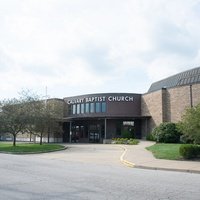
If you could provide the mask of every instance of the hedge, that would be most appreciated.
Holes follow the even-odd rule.
[[[200,147],[199,145],[187,144],[182,144],[180,147],[179,151],[181,156],[183,156],[183,158],[188,159],[196,158],[200,157]]]

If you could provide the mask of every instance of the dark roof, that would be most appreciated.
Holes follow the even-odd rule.
[[[196,68],[182,72],[178,74],[171,76],[165,79],[161,80],[157,82],[154,82],[150,87],[148,91],[148,93],[159,90],[163,88],[172,88],[178,86],[186,85],[190,85],[198,83],[200,83],[200,67],[198,67]]]

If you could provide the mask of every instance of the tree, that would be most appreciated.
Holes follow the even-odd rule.
[[[43,142],[42,140],[44,136],[47,136],[49,142],[49,136],[50,132],[62,132],[62,127],[59,122],[60,120],[58,119],[62,118],[63,110],[62,104],[57,103],[57,101],[53,99],[48,99],[50,100],[39,100],[32,102],[29,106],[29,111],[27,116],[28,120],[28,122],[26,126],[26,130],[31,134],[37,135],[40,139],[40,142],[41,146]]]
[[[47,133],[48,141],[49,143],[49,139],[50,133],[62,134],[63,130],[62,126],[63,110],[63,105],[64,107],[63,101],[61,101],[57,99],[49,99],[44,103],[46,104],[45,109],[45,116],[47,119]]]
[[[189,139],[193,141],[197,144],[200,144],[200,104],[198,104],[198,105],[192,108],[187,109],[185,113],[182,117],[182,119],[180,123],[179,124],[179,128],[184,135]]]
[[[13,146],[16,146],[16,140],[17,134],[22,133],[25,128],[26,122],[26,111],[24,105],[20,100],[13,98],[14,99],[6,100],[2,101],[1,103],[0,122],[0,132],[12,134],[13,138]]]
[[[19,99],[3,100],[5,101],[0,102],[0,132],[12,134],[13,136],[13,145],[16,146],[16,140],[17,134],[22,133],[27,133],[36,135],[40,137],[40,144],[42,144],[42,140],[44,136],[49,134],[51,132],[63,132],[60,123],[61,119],[63,115],[63,102],[56,99],[42,100],[39,96],[34,94],[29,91],[23,91],[19,94],[21,95]]]

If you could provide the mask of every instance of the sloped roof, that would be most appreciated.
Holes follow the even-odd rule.
[[[200,67],[198,67],[196,68],[182,72],[178,74],[171,76],[165,79],[161,80],[157,82],[154,82],[150,87],[148,91],[148,93],[159,90],[163,88],[170,88],[178,86],[186,85],[190,85],[198,83],[200,83]]]

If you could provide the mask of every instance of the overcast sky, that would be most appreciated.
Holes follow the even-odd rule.
[[[16,97],[18,93],[23,89],[30,89],[41,95],[45,95],[45,87],[47,86],[49,96],[59,98],[90,93],[117,92],[146,93],[151,83],[179,72],[200,66],[200,0],[0,0],[0,99]]]

